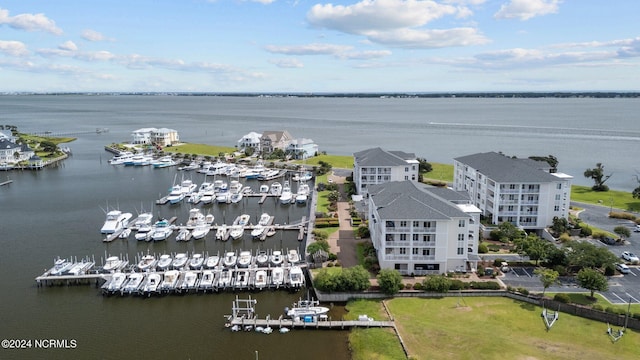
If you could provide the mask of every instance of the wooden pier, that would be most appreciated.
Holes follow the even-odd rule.
[[[1,186],[7,185],[12,183],[14,181],[12,180],[8,180],[1,182],[0,185]]]

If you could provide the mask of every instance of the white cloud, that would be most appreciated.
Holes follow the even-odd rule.
[[[105,36],[101,33],[90,29],[86,29],[82,31],[81,36],[83,39],[94,42],[105,41],[111,41],[113,40]]]
[[[272,53],[276,53],[288,55],[336,55],[352,49],[351,46],[316,43],[311,44],[294,46],[281,46],[271,45],[265,46],[265,50]]]
[[[29,53],[25,44],[21,42],[17,41],[6,41],[0,40],[0,52],[13,56],[23,56]]]
[[[534,17],[557,13],[561,2],[561,0],[511,0],[509,3],[502,5],[499,11],[493,16],[498,19],[512,19],[527,20]]]
[[[307,13],[307,20],[312,26],[334,30],[346,33],[365,36],[371,42],[384,44],[388,46],[419,48],[433,48],[474,45],[488,43],[487,39],[476,30],[471,28],[435,29],[429,29],[425,27],[429,23],[447,16],[462,18],[470,16],[473,12],[465,5],[470,4],[474,5],[481,4],[484,0],[451,0],[448,4],[427,0],[363,0],[358,3],[348,6],[328,4],[323,5],[317,4]]]
[[[269,60],[269,62],[281,68],[303,68],[304,64],[300,61],[298,59],[292,58],[288,58],[284,59],[275,59]]]
[[[337,57],[352,60],[366,60],[382,58],[387,56],[391,56],[392,52],[387,50],[369,50],[371,51],[348,52],[341,54],[337,54]]]
[[[17,30],[34,31],[45,31],[56,35],[60,35],[64,32],[58,27],[57,27],[54,21],[48,18],[43,14],[29,14],[27,13],[14,16],[10,16],[8,10],[0,8],[0,25],[5,24]]]
[[[58,49],[66,51],[74,51],[78,50],[77,45],[72,41],[66,41],[58,46]]]

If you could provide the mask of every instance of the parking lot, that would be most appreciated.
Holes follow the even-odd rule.
[[[609,290],[602,292],[598,292],[613,304],[624,304],[629,302],[634,303],[640,303],[640,267],[636,266],[630,266],[630,272],[625,275],[617,275],[609,278]],[[534,267],[513,267],[500,278],[504,284],[515,288],[522,287],[534,292],[542,292],[544,289],[538,277],[534,273]],[[549,287],[546,292],[584,292],[589,290],[579,287],[573,277],[560,277],[560,284]]]

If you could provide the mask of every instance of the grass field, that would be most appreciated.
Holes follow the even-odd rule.
[[[628,304],[612,304],[601,295],[597,293],[594,294],[594,298],[591,298],[589,293],[585,292],[586,293],[566,293],[569,297],[572,303],[582,305],[590,305],[588,306],[599,305],[605,308],[609,307],[616,308],[622,310],[626,312],[627,308],[632,313],[640,314],[640,304],[634,303],[629,308]],[[545,297],[553,298],[556,293],[550,292],[545,294]]]
[[[640,211],[640,199],[633,199],[631,192],[627,192],[614,190],[610,190],[606,192],[598,192],[591,190],[591,187],[585,186],[573,185],[571,191],[571,200],[574,201],[595,204],[631,211]]]
[[[333,168],[352,169],[354,161],[353,156],[329,155],[320,155],[304,160],[297,160],[293,162],[297,164],[314,165],[319,165],[319,162],[322,161],[332,165]]]
[[[548,332],[541,317],[541,308],[536,306],[500,297],[468,297],[461,299],[453,297],[439,299],[397,298],[386,301],[411,358],[418,359],[577,359],[585,360],[594,359],[639,359],[640,332],[627,331],[622,339],[616,343],[612,342],[606,333],[607,324],[562,313],[554,326]]]
[[[394,331],[390,329],[371,328],[373,329],[355,329],[350,332],[349,337],[349,341],[352,352],[352,359],[357,360],[367,360],[372,359],[387,360],[405,359],[406,357]],[[389,320],[389,319],[380,301],[360,300],[351,300],[346,307],[348,312],[345,316],[345,320],[353,320],[357,319],[359,315],[367,315],[377,320]]]
[[[449,164],[435,163],[430,163],[432,166],[432,171],[422,174],[424,179],[428,179],[441,181],[448,182],[453,182],[454,174],[453,175],[454,169],[453,165]]]

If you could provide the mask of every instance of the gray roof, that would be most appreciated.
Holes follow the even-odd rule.
[[[546,168],[538,162],[532,161],[529,159],[524,159],[512,158],[502,154],[494,152],[481,153],[455,158],[454,160],[467,165],[491,179],[499,183],[545,183],[558,181],[558,178],[541,169]]]
[[[22,146],[15,143],[14,143],[5,138],[1,138],[3,139],[0,139],[0,149],[20,149],[21,147]]]
[[[418,219],[441,220],[448,220],[452,218],[468,218],[470,216],[459,209],[455,204],[450,201],[450,198],[460,199],[460,193],[447,189],[437,188],[411,181],[403,181],[399,182],[390,182],[382,184],[370,186],[368,190],[369,196],[373,198],[373,203],[377,208],[379,216],[383,219],[405,219],[409,220]]]
[[[355,163],[359,166],[402,166],[407,164],[407,160],[415,160],[416,158],[415,154],[411,153],[407,153],[400,151],[386,151],[378,147],[354,153]]]

